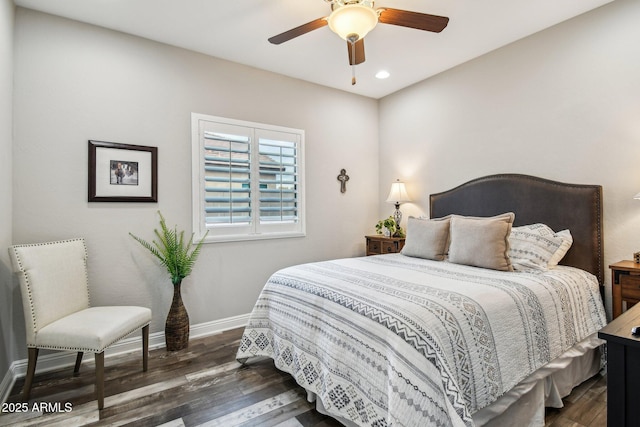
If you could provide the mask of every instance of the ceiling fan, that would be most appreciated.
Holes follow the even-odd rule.
[[[332,31],[347,41],[349,63],[352,67],[365,61],[364,44],[364,37],[375,27],[378,22],[421,30],[439,33],[446,27],[449,21],[448,17],[427,14],[383,7],[374,10],[374,0],[325,0],[331,7],[331,14],[326,17],[322,17],[267,39],[270,43],[278,45],[314,30],[328,25]],[[356,84],[355,71],[352,77],[352,85]]]

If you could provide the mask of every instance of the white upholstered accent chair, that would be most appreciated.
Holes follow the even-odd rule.
[[[26,341],[28,349],[28,366],[23,392],[23,400],[29,400],[39,349],[63,350],[77,352],[74,374],[78,374],[84,351],[95,353],[96,389],[99,410],[104,407],[104,349],[134,331],[142,327],[143,370],[147,371],[148,355],[149,324],[152,317],[151,310],[145,307],[129,306],[112,306],[90,307],[87,265],[87,252],[84,239],[77,239],[36,244],[15,245],[8,248],[14,269],[19,276],[26,326]]]

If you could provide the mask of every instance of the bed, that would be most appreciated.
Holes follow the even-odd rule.
[[[255,357],[272,357],[276,367],[291,374],[320,410],[348,426],[403,426],[544,425],[544,406],[559,406],[572,388],[598,372],[604,363],[597,331],[607,323],[602,302],[603,266],[602,239],[602,190],[600,186],[567,184],[519,174],[500,174],[477,179],[430,197],[430,219],[409,219],[404,253],[335,260],[289,267],[274,273],[263,288],[245,329],[236,358],[243,364]]]

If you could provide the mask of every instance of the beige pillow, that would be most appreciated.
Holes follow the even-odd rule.
[[[453,215],[450,224],[450,234],[449,261],[453,263],[462,264],[504,271],[514,271],[509,256],[509,237],[515,216],[512,212],[493,217],[466,217]]]
[[[409,217],[407,223],[406,238],[405,245],[401,252],[403,255],[441,261],[445,258],[449,233],[449,218],[431,220]]]

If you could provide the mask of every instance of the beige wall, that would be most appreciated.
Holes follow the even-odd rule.
[[[13,311],[12,306],[14,287],[10,267],[10,262],[6,248],[12,243],[12,145],[13,53],[14,7],[11,0],[0,0],[0,382],[15,357],[12,322]]]
[[[307,237],[250,242],[206,244],[193,274],[183,282],[183,294],[192,325],[249,313],[268,276],[280,267],[310,261],[364,254],[364,236],[377,221],[377,170],[378,158],[376,101],[108,30],[20,8],[16,18],[14,181],[14,242],[30,242],[84,236],[88,242],[92,302],[98,305],[134,303],[151,307],[154,313],[152,331],[162,331],[172,292],[171,283],[157,263],[127,235],[129,231],[151,240],[160,209],[170,225],[191,230],[191,112],[305,129]],[[89,139],[158,147],[159,171],[158,204],[87,203],[87,143]],[[346,194],[342,194],[336,177],[343,167],[351,177]],[[14,318],[16,334],[22,339],[22,310],[16,305]]]
[[[493,52],[380,100],[380,199],[388,190],[388,183],[397,177],[405,179],[410,193],[417,202],[402,206],[405,213],[428,214],[428,194],[451,188],[476,177],[496,173],[524,173],[567,182],[603,185],[604,203],[605,264],[629,258],[640,249],[640,202],[631,198],[640,191],[640,49],[640,2],[633,0],[618,0],[591,12]],[[380,209],[386,212],[389,207],[381,202]]]

